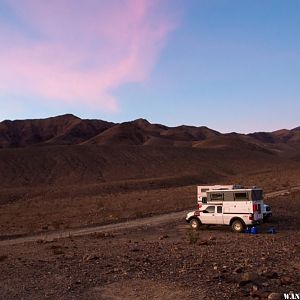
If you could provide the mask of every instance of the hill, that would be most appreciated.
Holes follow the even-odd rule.
[[[54,145],[70,145],[87,144],[123,146],[136,145],[169,146],[191,146],[193,141],[197,141],[220,135],[217,131],[212,130],[206,127],[183,126],[173,127],[169,127],[159,124],[152,124],[144,119],[139,119],[129,122],[117,124],[100,120],[84,120],[70,114],[44,119],[28,120],[4,121],[0,123],[0,148],[13,148],[33,146]]]
[[[145,178],[195,178],[200,182],[216,181],[221,178],[241,172],[255,171],[259,167],[264,168],[285,161],[287,157],[295,157],[295,161],[299,161],[300,137],[299,127],[292,130],[281,130],[269,133],[263,132],[245,135],[236,133],[222,134],[206,127],[197,127],[184,125],[175,127],[170,127],[159,124],[152,124],[146,120],[142,119],[117,124],[100,120],[83,120],[71,114],[51,118],[35,120],[2,121],[0,125],[0,187],[15,187],[43,185],[66,185],[108,182],[120,180],[139,180]]]
[[[272,132],[258,132],[246,135],[236,133],[224,134],[203,126],[199,127],[183,125],[175,127],[170,127],[159,124],[152,124],[144,119],[139,119],[132,121],[118,124],[101,120],[90,120],[82,119],[70,114],[45,119],[6,121],[0,122],[0,148],[13,148],[34,146],[57,145],[73,145],[88,144],[110,146],[150,146],[212,148],[221,147],[225,148],[240,147],[238,146],[277,151],[282,151],[300,149],[300,132],[299,127],[289,130],[279,130]]]
[[[68,114],[60,116],[44,119],[28,120],[20,120],[12,121],[6,120],[0,123],[0,147],[4,148],[21,147],[36,145],[42,145],[46,144],[61,145],[78,144],[113,126],[113,123],[97,120],[83,120],[71,114]]]

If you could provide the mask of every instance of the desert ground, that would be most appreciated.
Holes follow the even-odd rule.
[[[256,235],[232,233],[228,227],[214,227],[193,231],[185,224],[184,215],[177,220],[152,226],[143,225],[139,227],[104,233],[97,233],[86,236],[55,239],[50,241],[42,240],[10,246],[1,245],[0,250],[1,277],[0,286],[2,299],[129,299],[186,299],[193,297],[200,299],[266,299],[272,293],[298,292],[300,287],[300,219],[299,215],[300,203],[300,193],[296,192],[268,199],[268,203],[272,206],[274,215],[271,221],[259,227],[260,233]],[[271,226],[277,229],[277,234],[266,233]]]

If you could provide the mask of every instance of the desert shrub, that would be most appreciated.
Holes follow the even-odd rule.
[[[190,229],[187,233],[187,236],[189,244],[195,245],[198,242],[199,238],[199,231],[194,230]]]
[[[136,211],[135,213],[135,217],[138,218],[142,218],[144,215],[142,211]]]

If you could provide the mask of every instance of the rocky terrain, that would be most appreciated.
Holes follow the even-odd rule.
[[[115,232],[93,234],[85,237],[71,237],[64,239],[23,244],[12,246],[1,246],[0,251],[0,261],[1,267],[0,282],[1,298],[6,299],[40,299],[44,298],[67,299],[186,299],[193,297],[201,299],[281,299],[282,293],[299,292],[300,286],[300,249],[299,238],[300,220],[298,211],[300,207],[300,193],[293,193],[268,200],[273,209],[274,217],[270,222],[260,227],[260,233],[256,235],[232,233],[228,227],[213,227],[196,232],[191,231],[184,221],[184,217],[171,223],[152,226],[144,226],[133,229],[119,230]],[[277,234],[270,234],[266,232],[271,226],[277,230]]]

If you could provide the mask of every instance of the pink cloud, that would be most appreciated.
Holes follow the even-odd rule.
[[[69,0],[21,0],[9,0],[8,2],[22,26],[10,26],[6,23],[0,25],[0,93],[12,90],[16,93],[23,93],[47,99],[64,101],[68,103],[83,103],[94,106],[98,105],[102,110],[113,111],[118,110],[118,102],[111,94],[112,90],[128,82],[141,82],[147,79],[166,40],[167,34],[176,27],[171,14],[162,13],[160,8],[164,1],[153,0],[103,1],[91,0],[87,1]]]

